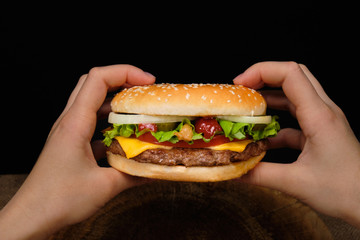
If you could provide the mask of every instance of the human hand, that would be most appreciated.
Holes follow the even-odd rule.
[[[90,144],[95,129],[98,115],[109,110],[109,105],[103,105],[108,89],[113,90],[121,86],[141,85],[154,83],[155,77],[135,67],[128,65],[114,65],[105,67],[93,68],[87,75],[83,75],[73,91],[63,112],[53,126],[37,162],[25,182],[13,198],[0,213],[0,234],[3,239],[40,239],[45,238],[63,227],[84,220],[93,214],[108,201],[123,190],[142,183],[143,179],[130,176],[111,168],[102,168],[97,165],[96,156],[104,155],[104,148],[97,144]]]
[[[289,129],[282,129],[276,137],[270,138],[271,148],[289,147],[302,150],[297,160],[290,164],[282,164],[262,162],[246,175],[242,177],[241,181],[276,189],[294,196],[322,213],[332,216],[341,218],[360,228],[360,145],[351,128],[343,112],[326,94],[320,84],[305,66],[292,62],[262,62],[252,66],[233,80],[235,84],[240,84],[258,89],[265,85],[273,87],[282,87],[284,94],[272,94],[268,92],[264,96],[269,106],[276,109],[288,110],[298,120],[301,130]]]

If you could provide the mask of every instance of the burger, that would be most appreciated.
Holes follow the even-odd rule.
[[[112,111],[109,115],[108,122],[114,125],[104,132],[104,143],[107,147],[107,160],[112,167],[122,172],[136,176],[176,181],[210,182],[227,180],[239,177],[251,170],[264,156],[269,144],[268,138],[276,135],[280,128],[277,117],[266,115],[266,102],[260,93],[252,89],[240,85],[220,84],[153,84],[155,85],[136,86],[124,89],[113,97],[111,104]]]

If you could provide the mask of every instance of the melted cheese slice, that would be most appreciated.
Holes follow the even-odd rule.
[[[152,149],[162,148],[167,149],[171,149],[172,147],[165,146],[159,145],[154,144],[141,141],[135,138],[129,138],[118,136],[114,138],[119,142],[119,143],[125,153],[127,158],[132,158],[138,155],[147,150]]]
[[[231,142],[227,143],[211,147],[209,147],[210,149],[215,150],[228,150],[237,152],[241,152],[245,150],[246,146],[250,143],[254,141],[252,140],[241,140],[243,141]]]
[[[139,140],[135,138],[127,138],[119,136],[118,136],[114,138],[118,141],[125,153],[127,158],[132,158],[138,155],[147,150],[152,149],[156,149],[160,148],[165,149],[170,149],[173,147],[159,145],[145,142]],[[219,145],[211,147],[207,147],[210,149],[215,150],[229,150],[237,152],[243,152],[246,147],[249,143],[254,142],[251,140],[244,140],[242,141],[232,142]]]

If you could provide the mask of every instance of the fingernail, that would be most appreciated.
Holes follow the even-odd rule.
[[[144,73],[150,77],[154,78],[156,77],[152,74],[148,72],[144,71]]]
[[[245,72],[244,72],[242,73],[241,73],[234,78],[234,79],[243,77],[245,74]]]
[[[243,73],[240,74],[233,79],[234,84],[239,84],[242,82],[238,79],[240,78],[245,74]]]

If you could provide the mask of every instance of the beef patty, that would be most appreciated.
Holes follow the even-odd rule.
[[[228,150],[213,150],[205,148],[177,148],[175,147],[171,149],[153,149],[147,150],[132,159],[143,163],[151,163],[170,166],[183,165],[187,167],[196,166],[214,166],[227,165],[233,162],[243,161],[258,155],[268,149],[269,142],[266,138],[258,141],[248,144],[243,152],[235,152]],[[125,157],[126,156],[118,141],[114,140],[107,150],[115,154],[119,154]]]

